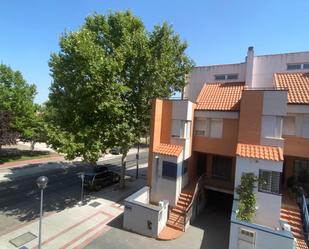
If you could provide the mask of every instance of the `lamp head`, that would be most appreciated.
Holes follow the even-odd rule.
[[[40,176],[37,180],[37,185],[39,189],[45,189],[47,186],[48,182],[48,178],[45,176]]]

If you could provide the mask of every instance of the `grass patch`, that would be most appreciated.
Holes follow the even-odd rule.
[[[47,151],[32,151],[28,150],[8,149],[2,149],[0,155],[0,164],[17,161],[28,160],[39,159],[51,157],[58,156],[58,154],[49,152]]]

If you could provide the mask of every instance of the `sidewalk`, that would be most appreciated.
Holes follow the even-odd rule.
[[[71,162],[77,162],[81,161],[81,158],[77,158],[72,161],[65,160],[64,156],[60,155],[58,156],[49,157],[38,159],[34,159],[17,161],[0,164],[0,169],[12,168],[16,167],[20,167],[31,164],[38,164],[52,162],[58,162],[62,161]],[[121,155],[117,155],[107,154],[104,156],[99,158],[98,162],[99,162],[111,159],[120,158],[121,158]],[[132,148],[128,153],[128,155],[136,154],[137,153],[137,149],[136,148]],[[141,150],[140,148],[140,153],[146,151],[148,151],[148,148],[142,148]]]
[[[46,249],[67,248],[83,248],[92,241],[106,232],[110,229],[109,223],[123,212],[123,207],[119,203],[128,196],[146,184],[146,178],[139,178],[141,179],[128,181],[126,189],[122,191],[115,189],[116,185],[106,188],[99,192],[94,193],[95,199],[93,199],[83,206],[76,206],[72,208],[68,208],[63,211],[49,214],[43,218],[42,244],[42,248]],[[15,229],[4,234],[0,235],[0,248],[7,249],[25,248],[32,249],[37,248],[38,240],[38,220],[21,225]],[[142,170],[146,170],[147,164],[141,166]]]

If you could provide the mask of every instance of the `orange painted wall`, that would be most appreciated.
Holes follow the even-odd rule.
[[[260,144],[261,132],[261,125],[263,109],[263,105],[264,91],[244,90],[242,94],[241,104],[240,109],[239,132],[238,141],[239,143],[256,144]]]
[[[309,139],[307,138],[298,137],[294,136],[283,136],[284,140],[285,138],[284,145],[284,155],[300,157],[309,158]]]
[[[147,185],[151,187],[152,173],[152,167],[153,151],[154,147],[160,143],[161,126],[162,120],[162,109],[163,101],[158,99],[154,99],[152,103],[151,118],[150,129],[150,133],[149,154],[148,159],[147,180]]]
[[[150,134],[149,155],[148,159],[147,180],[147,185],[151,187],[152,173],[152,166],[153,152],[154,148],[161,143],[170,143],[171,134],[172,114],[172,101],[166,100],[155,99],[152,103],[151,119],[150,128]]]
[[[160,142],[169,144],[171,139],[172,113],[172,101],[168,100],[163,100],[162,110],[161,127],[161,133]]]
[[[203,136],[194,136],[193,145],[193,150],[195,151],[214,154],[230,156],[235,156],[237,143],[238,133],[238,120],[236,119],[224,119],[223,122],[223,129],[222,138],[211,138]]]

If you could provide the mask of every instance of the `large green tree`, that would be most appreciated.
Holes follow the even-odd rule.
[[[51,117],[52,116],[49,128],[50,142],[56,149],[67,154],[70,159],[80,155],[87,161],[95,163],[103,151],[112,146],[120,146],[122,150],[122,183],[124,187],[124,180],[126,156],[128,151],[148,129],[150,117],[151,99],[158,97],[164,98],[171,96],[175,91],[179,91],[185,86],[185,76],[192,66],[192,62],[185,54],[186,45],[167,23],[155,26],[151,32],[147,31],[142,21],[127,11],[111,13],[107,15],[101,15],[97,14],[87,17],[84,24],[79,31],[65,33],[60,40],[60,52],[51,56],[50,64],[53,81],[50,91],[48,106]]]
[[[10,67],[0,63],[0,110],[2,118],[2,127],[7,127],[2,131],[6,130],[2,133],[7,135],[3,135],[1,145],[10,144],[14,143],[17,137],[21,138],[29,133],[29,124],[33,122],[33,118],[35,114],[35,106],[33,102],[36,93],[36,89],[35,85],[28,84],[25,80],[20,72],[12,70]],[[6,137],[8,139],[3,139]]]

